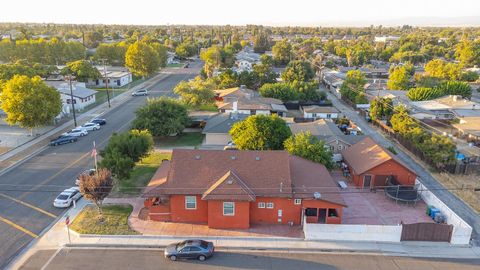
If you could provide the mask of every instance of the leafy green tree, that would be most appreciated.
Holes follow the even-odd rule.
[[[268,33],[267,33],[264,31],[259,31],[261,32],[254,36],[253,46],[254,52],[259,53],[265,53],[265,51],[268,51],[271,47],[271,42]]]
[[[95,31],[91,32],[84,33],[84,36],[83,41],[85,46],[89,48],[96,48],[103,39],[103,35],[99,32]]]
[[[133,122],[133,127],[137,129],[143,130],[145,129],[150,131],[153,136],[168,136],[181,133],[189,122],[188,112],[186,106],[182,104],[177,100],[164,97],[159,97],[161,98],[148,99],[147,104],[139,108],[136,112],[136,118]]]
[[[101,75],[97,68],[92,65],[89,61],[84,60],[80,60],[76,61],[67,63],[66,67],[62,71],[63,74],[73,74],[79,82],[87,82],[89,78],[90,79],[94,80],[99,78],[102,76]]]
[[[272,53],[274,62],[278,65],[284,65],[290,62],[291,58],[291,53],[292,47],[289,41],[285,39],[275,43],[275,44],[272,48]]]
[[[267,83],[272,83],[276,82],[277,75],[276,73],[272,71],[273,64],[273,60],[270,56],[266,55],[262,55],[260,58],[261,62],[259,64],[255,64],[253,67],[253,76],[255,80],[255,82],[252,88],[254,89],[258,89],[263,85]]]
[[[186,58],[191,57],[197,54],[197,48],[194,43],[188,42],[183,42],[176,47],[175,52],[178,57],[182,58]]]
[[[319,86],[317,82],[313,81],[309,82],[299,82],[295,81],[289,85],[298,93],[298,100],[303,101],[318,101],[320,98]]]
[[[291,132],[285,121],[276,115],[267,116],[263,115],[253,115],[242,121],[235,123],[230,130],[230,134],[235,145],[241,150],[279,150],[283,149],[283,143],[291,134]]]
[[[480,44],[476,43],[473,42],[467,39],[463,39],[456,47],[455,54],[456,59],[458,60],[463,67],[471,67],[475,65],[479,65],[480,63]]]
[[[368,103],[365,93],[364,86],[366,83],[366,79],[364,74],[359,70],[351,70],[347,72],[345,81],[342,84],[340,88],[340,92],[343,98],[348,100],[356,104],[364,104]]]
[[[370,106],[369,115],[371,119],[375,120],[379,119],[380,120],[386,119],[384,120],[389,120],[393,113],[393,102],[391,98],[376,98],[370,102]]]
[[[396,66],[390,69],[389,81],[388,79],[387,84],[388,89],[395,90],[408,90],[410,85],[410,76],[406,67],[402,66]]]
[[[424,88],[420,87],[418,88],[412,88],[407,92],[407,96],[410,100],[415,101],[421,101],[434,99],[440,97],[444,95],[443,91],[437,88]]]
[[[150,75],[156,72],[160,67],[160,57],[157,51],[144,41],[138,41],[128,47],[125,57],[125,64],[128,69],[135,75],[145,77]]]
[[[101,63],[102,59],[106,59],[107,63],[117,66],[125,66],[125,56],[128,46],[124,41],[119,43],[107,44],[100,44],[96,49],[93,58],[96,62]]]
[[[298,92],[293,89],[289,84],[281,83],[268,83],[263,85],[263,86],[259,88],[259,92],[261,96],[266,97],[279,99],[285,102],[291,101],[298,100]]]
[[[296,81],[299,82],[306,82],[310,81],[314,78],[315,74],[309,62],[299,60],[290,61],[286,68],[283,72],[281,76],[284,82],[288,83],[292,83]]]
[[[460,80],[470,82],[474,82],[478,80],[479,78],[479,74],[473,71],[469,71],[462,73],[460,77]]]
[[[290,154],[298,156],[317,163],[323,164],[328,170],[332,169],[334,164],[332,158],[332,153],[329,148],[325,146],[325,142],[317,139],[316,137],[312,136],[310,132],[304,133],[303,132],[292,136],[285,140],[284,147]]]
[[[182,80],[174,89],[174,93],[181,96],[181,101],[185,104],[193,106],[197,106],[205,104],[213,104],[215,95],[213,91],[214,86],[211,82],[203,80],[199,75],[192,81],[187,82]]]
[[[102,159],[100,162],[99,166],[110,170],[114,176],[121,180],[128,179],[131,171],[135,165],[135,163],[139,161],[149,153],[153,148],[153,138],[149,131],[145,130],[130,130],[132,131],[112,135],[106,147],[100,153]]]
[[[12,79],[6,82],[3,86],[3,90],[0,96],[0,106],[7,116],[4,120],[11,125],[19,124],[22,128],[29,128],[33,132],[33,128],[46,125],[53,123],[53,119],[61,112],[61,101],[59,92],[55,89],[45,84],[40,77],[36,76],[32,78],[22,75],[15,75]]]
[[[465,98],[471,98],[472,93],[472,89],[470,85],[468,83],[459,81],[447,81],[442,83],[436,88],[440,90],[439,91],[443,92],[444,95],[459,95]]]
[[[443,79],[452,80],[458,80],[461,74],[461,69],[459,65],[454,63],[447,63],[444,61],[440,59],[434,59],[427,63],[425,67],[425,71],[428,76],[435,77]]]

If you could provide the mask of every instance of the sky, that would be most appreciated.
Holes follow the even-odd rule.
[[[0,22],[68,23],[91,24],[125,24],[148,25],[182,24],[223,25],[227,24],[234,25],[257,24],[280,26],[288,25],[315,26],[344,26],[391,25],[452,25],[456,26],[469,25],[480,25],[480,0],[326,0],[240,0],[233,1],[223,0],[128,0],[82,0],[78,1],[68,0],[1,0]]]

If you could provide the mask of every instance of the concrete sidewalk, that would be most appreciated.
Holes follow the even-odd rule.
[[[392,243],[362,242],[332,241],[310,241],[296,238],[280,237],[233,237],[219,236],[217,237],[200,237],[205,240],[212,241],[218,250],[243,251],[259,252],[264,251],[277,251],[293,253],[316,253],[320,252],[353,253],[364,253],[382,255],[437,258],[480,258],[480,247],[453,246],[448,243],[414,242]],[[31,256],[39,250],[56,250],[62,247],[100,247],[123,248],[162,248],[171,243],[181,241],[192,237],[145,235],[80,235],[70,230],[70,242],[65,223],[65,217],[69,215],[71,222],[85,206],[90,203],[83,199],[78,202],[75,208],[71,208],[63,217],[59,218],[56,224],[40,238],[23,254],[16,259],[10,266],[13,270],[20,266]]]
[[[7,152],[0,155],[0,175],[11,169],[31,157],[43,151],[48,145],[50,139],[55,137],[74,127],[74,120],[69,120],[61,125],[52,129],[49,131]],[[106,102],[95,107],[77,116],[77,124],[80,125],[89,120],[95,117],[99,117],[108,111],[115,108],[128,100],[132,91],[152,85],[161,80],[169,76],[168,74],[160,73],[158,75],[118,95],[111,99],[111,109]]]

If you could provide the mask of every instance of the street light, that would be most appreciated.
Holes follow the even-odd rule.
[[[73,113],[74,125],[76,128],[77,126],[76,115],[74,103],[75,103],[75,100],[73,96],[72,81],[73,75],[70,74],[65,76],[69,79],[70,95],[70,100],[72,108]]]

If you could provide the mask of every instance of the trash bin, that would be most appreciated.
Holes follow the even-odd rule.
[[[426,215],[429,216],[430,216],[431,212],[431,209],[434,207],[431,205],[427,205],[426,210]]]
[[[433,208],[432,207],[430,216],[433,220],[435,218],[435,214],[436,215],[441,212],[440,211],[440,210],[436,208]]]

